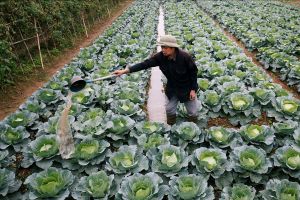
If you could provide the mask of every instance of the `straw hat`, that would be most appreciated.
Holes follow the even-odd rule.
[[[180,46],[177,43],[176,38],[174,36],[170,35],[163,35],[161,36],[160,37],[160,38],[157,44],[157,45],[161,46],[172,47],[178,48]]]

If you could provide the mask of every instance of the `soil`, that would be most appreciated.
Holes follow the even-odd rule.
[[[33,92],[34,92],[50,79],[50,78],[66,64],[67,64],[78,54],[80,49],[88,46],[101,34],[124,12],[131,4],[134,0],[125,0],[119,4],[119,6],[112,11],[109,17],[98,22],[89,30],[88,37],[84,36],[78,39],[73,47],[69,49],[63,51],[60,56],[57,57],[52,61],[44,66],[45,70],[41,68],[33,70],[31,74],[24,77],[20,77],[16,82],[16,84],[5,89],[0,91],[0,120],[4,119],[8,114],[15,112],[22,103],[26,101],[27,98],[31,96]]]
[[[295,6],[300,7],[300,0],[292,0],[284,2]]]
[[[217,118],[210,118],[208,121],[208,128],[215,126],[220,126],[228,128],[239,128],[231,124],[228,118],[224,117],[219,117]]]

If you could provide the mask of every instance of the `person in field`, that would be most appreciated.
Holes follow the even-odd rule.
[[[153,67],[158,66],[167,79],[166,90],[165,92],[168,100],[166,105],[167,123],[173,125],[176,121],[177,106],[179,102],[184,103],[185,106],[188,113],[188,121],[196,122],[198,115],[198,104],[197,97],[196,93],[198,89],[197,78],[197,73],[198,69],[191,55],[179,48],[179,46],[175,37],[171,35],[162,35],[158,43],[161,46],[162,50],[150,58],[145,60],[142,62],[134,65],[125,69],[119,70],[114,71],[113,74],[119,76],[123,74],[131,73],[146,69]]]

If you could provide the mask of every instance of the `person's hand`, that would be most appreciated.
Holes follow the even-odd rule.
[[[196,98],[196,94],[195,90],[191,90],[190,93],[190,100],[195,100]]]
[[[128,68],[121,70],[117,70],[112,73],[117,76],[122,76],[120,75],[129,73],[129,69]]]

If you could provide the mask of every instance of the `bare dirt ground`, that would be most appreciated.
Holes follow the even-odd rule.
[[[114,20],[122,14],[131,4],[134,0],[127,0],[122,2],[119,6],[112,11],[109,17],[106,18],[95,24],[88,34],[88,38],[84,36],[76,41],[76,45],[72,48],[68,49],[61,53],[61,55],[55,58],[52,62],[47,64],[44,69],[40,68],[33,71],[32,74],[17,80],[15,85],[8,88],[3,91],[0,91],[0,120],[4,119],[9,114],[16,111],[19,106],[39,88],[45,83],[58,71],[66,64],[70,62],[72,58],[78,54],[80,49],[88,46],[106,29],[112,24]]]
[[[300,7],[300,0],[291,0],[290,1],[286,1],[284,2],[295,6]]]

